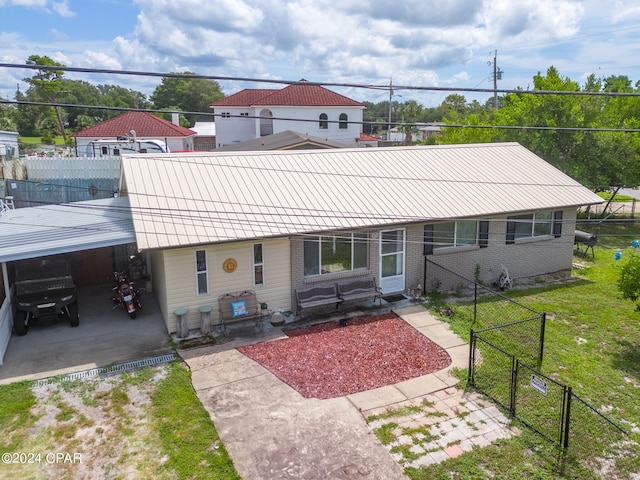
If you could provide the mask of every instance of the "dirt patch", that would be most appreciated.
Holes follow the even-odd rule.
[[[26,432],[26,437],[21,447],[25,452],[38,452],[31,463],[18,462],[14,465],[3,465],[9,470],[4,472],[10,478],[104,479],[111,478],[164,478],[160,470],[164,459],[158,457],[157,440],[153,431],[148,428],[148,409],[155,386],[166,374],[165,367],[152,367],[135,372],[100,378],[88,378],[61,382],[32,388],[37,400],[31,411],[32,418],[36,419]]]
[[[386,314],[348,320],[344,326],[336,322],[286,332],[289,338],[238,348],[240,352],[259,363],[306,398],[326,399],[343,396],[400,382],[441,370],[451,364],[451,359],[446,351],[420,333],[395,314]]]

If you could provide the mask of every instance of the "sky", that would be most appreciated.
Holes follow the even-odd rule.
[[[24,64],[30,55],[47,56],[69,67],[153,72],[159,73],[192,71],[197,74],[252,79],[257,81],[218,81],[227,96],[244,88],[283,88],[260,80],[310,81],[337,84],[420,87],[493,89],[494,57],[503,77],[497,81],[498,89],[533,88],[533,77],[554,65],[562,75],[583,84],[590,73],[602,79],[612,75],[627,75],[634,83],[640,79],[640,5],[631,0],[603,2],[599,0],[405,0],[398,2],[375,0],[0,0],[0,63]],[[64,77],[96,84],[115,84],[150,95],[160,82],[160,78],[67,72]],[[415,100],[426,107],[437,106],[452,92],[484,103],[493,93],[427,91],[394,88],[393,101]],[[21,79],[34,75],[32,70],[0,67],[0,98],[12,100],[18,87],[23,91],[29,86]],[[389,90],[331,86],[327,87],[358,101],[382,102],[389,99]]]

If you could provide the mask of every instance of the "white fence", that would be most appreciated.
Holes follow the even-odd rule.
[[[121,157],[116,156],[104,157],[46,157],[26,157],[27,173],[29,180],[73,179],[120,179]]]

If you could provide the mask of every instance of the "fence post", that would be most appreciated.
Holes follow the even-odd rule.
[[[510,402],[509,411],[514,418],[516,414],[516,404],[517,386],[519,367],[519,362],[514,355],[511,355],[511,361],[512,363],[511,368],[512,376],[511,374],[510,397]]]
[[[543,312],[542,314],[541,323],[540,340],[539,347],[540,345],[539,356],[539,365],[542,365],[543,358],[544,344],[545,335],[546,319],[546,312]]]
[[[474,310],[473,321],[474,325],[477,319],[477,290],[478,286],[477,282],[474,282]]]
[[[572,387],[570,386],[565,387],[565,392],[567,396],[566,400],[566,404],[565,417],[563,424],[564,432],[561,432],[561,444],[564,450],[567,451],[569,445],[570,429],[571,404],[572,400]]]
[[[475,362],[475,341],[476,339],[474,329],[473,331],[473,327],[470,331],[470,343],[469,341],[470,346],[469,357],[468,375],[467,384],[474,385],[473,371]]]

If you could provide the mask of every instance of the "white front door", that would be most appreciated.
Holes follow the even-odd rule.
[[[383,294],[395,292],[403,292],[405,289],[405,229],[398,229],[396,230],[389,230],[380,232],[380,287]]]

